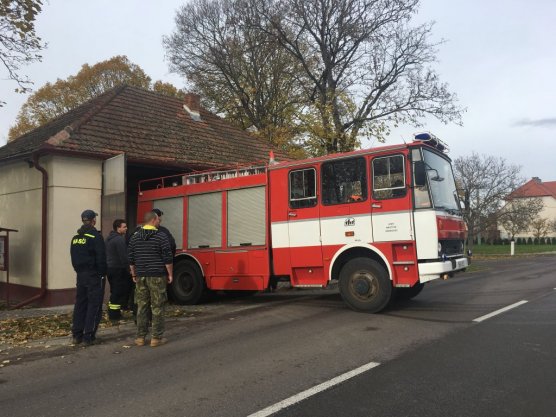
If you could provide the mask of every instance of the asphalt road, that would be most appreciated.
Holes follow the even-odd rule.
[[[280,416],[554,416],[556,407],[556,255],[484,263],[485,269],[448,280],[431,282],[413,301],[396,304],[380,315],[357,314],[346,308],[335,291],[314,292],[294,291],[260,295],[240,301],[232,301],[212,314],[170,323],[167,332],[170,343],[159,348],[129,347],[133,334],[124,334],[95,347],[70,349],[0,369],[0,413],[4,416],[233,416],[264,415],[269,406]],[[474,320],[507,306],[527,300],[513,309],[478,322]],[[335,379],[366,365],[368,370],[333,386]],[[321,387],[322,391],[310,396],[313,387]]]

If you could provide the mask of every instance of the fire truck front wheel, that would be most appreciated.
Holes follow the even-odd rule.
[[[413,287],[407,288],[397,288],[396,291],[396,298],[400,300],[409,300],[417,296],[423,289],[425,284],[423,283],[416,283]]]
[[[377,261],[368,258],[360,257],[348,261],[343,267],[340,273],[339,282],[339,288],[342,298],[347,305],[354,310],[363,312],[376,313],[385,308],[388,304],[392,296],[392,285],[386,271]]]
[[[205,286],[203,277],[198,267],[193,261],[188,260],[184,260],[177,263],[174,268],[174,278],[169,287],[170,293],[172,297],[177,303],[182,304],[191,305],[199,303],[201,301],[205,291]]]

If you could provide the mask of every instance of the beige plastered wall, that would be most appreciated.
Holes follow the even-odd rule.
[[[11,283],[33,286],[40,286],[40,275],[41,223],[42,174],[22,160],[0,166],[0,227],[19,230],[16,232],[10,232],[9,239],[9,277]],[[0,272],[0,282],[6,282],[6,272]]]
[[[102,178],[102,161],[62,156],[42,156],[38,162],[47,170],[49,176],[48,189],[48,230],[47,234],[48,250],[48,268],[47,285],[49,290],[63,289],[75,287],[75,274],[72,267],[69,252],[70,240],[81,225],[80,215],[83,210],[91,209],[100,214]],[[42,174],[34,168],[29,169],[27,163],[19,162],[1,166],[0,174],[0,225],[7,228],[18,229],[20,232],[10,234],[10,282],[27,286],[40,287],[41,217]],[[1,279],[5,283],[5,276],[0,274]]]
[[[48,243],[49,252],[48,259],[48,289],[59,289],[75,287],[75,273],[72,267],[69,252],[71,239],[81,225],[81,213],[86,209],[91,209],[100,214],[102,178],[102,161],[70,157],[55,156],[49,157],[46,166],[49,176],[49,201],[48,220],[49,224]],[[97,227],[101,224],[100,215],[97,220]]]
[[[556,221],[556,199],[551,196],[540,197],[543,204],[543,208],[538,215],[539,217],[547,219],[549,221]],[[530,231],[520,233],[515,236],[516,238],[518,237],[525,238],[534,237],[534,234],[532,230],[528,230]],[[510,236],[509,235],[502,226],[499,228],[502,238],[506,238]],[[552,230],[548,230],[547,237],[556,237],[556,231]]]

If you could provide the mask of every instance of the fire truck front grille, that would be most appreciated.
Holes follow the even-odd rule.
[[[463,254],[464,250],[464,241],[457,239],[447,239],[445,240],[440,240],[441,248],[441,253],[442,253],[448,256],[455,255]]]

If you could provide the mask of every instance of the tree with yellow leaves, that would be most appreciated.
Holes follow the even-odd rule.
[[[2,0],[0,3],[0,62],[6,71],[9,80],[15,81],[18,85],[17,92],[25,92],[29,91],[29,85],[33,83],[26,77],[20,74],[19,71],[23,65],[27,65],[33,62],[39,61],[43,58],[39,54],[46,46],[38,36],[35,31],[35,19],[41,10],[42,4],[42,0]],[[0,99],[0,108],[3,103]]]

